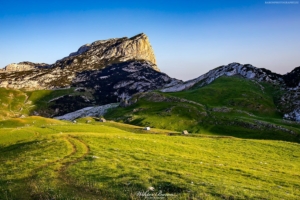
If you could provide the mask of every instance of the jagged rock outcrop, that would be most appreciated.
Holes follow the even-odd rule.
[[[300,121],[300,109],[299,107],[297,108],[291,112],[290,113],[284,114],[284,119],[289,120],[296,121]]]
[[[150,62],[153,69],[157,71],[161,71],[157,67],[154,53],[147,36],[143,33],[130,38],[125,37],[123,38],[117,38],[106,40],[102,40],[96,41],[91,44],[86,44],[79,48],[77,52],[72,53],[68,56],[58,61],[51,65],[35,63],[25,62],[17,64],[11,64],[4,68],[0,74],[0,87],[19,89],[23,88],[26,89],[49,89],[69,87],[74,79],[76,79],[77,74],[84,71],[95,70],[101,70],[112,64],[133,60],[144,60]]]

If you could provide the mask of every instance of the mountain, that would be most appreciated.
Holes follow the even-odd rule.
[[[130,38],[127,37],[96,41],[90,44],[83,45],[75,52],[66,57],[61,59],[50,65],[43,63],[22,62],[17,64],[10,64],[0,71],[0,87],[13,89],[38,90],[52,90],[74,88],[78,88],[72,92],[68,91],[66,94],[52,100],[50,105],[48,106],[49,110],[41,112],[37,111],[33,114],[50,117],[54,115],[61,115],[89,106],[101,105],[109,103],[114,103],[129,98],[133,94],[161,88],[165,85],[176,84],[181,81],[176,80],[161,72],[157,66],[154,53],[148,38],[145,34],[142,33]]]
[[[72,53],[68,56],[57,61],[53,64],[50,65],[27,62],[23,62],[16,64],[14,63],[10,64],[1,70],[0,77],[1,82],[0,87],[4,87],[18,89],[24,88],[33,90],[38,89],[51,89],[69,87],[76,78],[77,73],[93,70],[101,70],[113,64],[133,60],[145,60],[151,63],[149,66],[158,72],[160,71],[156,65],[156,61],[153,50],[150,44],[148,37],[142,33],[130,38],[125,37],[123,38],[117,38],[106,40],[100,40],[80,47],[77,52]]]

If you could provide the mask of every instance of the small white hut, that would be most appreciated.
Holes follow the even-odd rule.
[[[146,127],[143,129],[149,131],[150,129],[150,127]]]

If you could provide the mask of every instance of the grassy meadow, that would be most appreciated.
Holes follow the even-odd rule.
[[[231,137],[200,134],[192,134],[188,136],[183,136],[176,132],[167,130],[155,129],[144,131],[141,127],[114,122],[101,123],[91,118],[80,119],[77,124],[38,117],[28,117],[0,121],[0,199],[147,199],[151,198],[170,199],[300,199],[300,147],[297,143],[269,140],[242,139]],[[88,119],[91,123],[85,123]]]

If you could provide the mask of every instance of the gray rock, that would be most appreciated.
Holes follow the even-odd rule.
[[[102,122],[106,122],[106,119],[104,118],[100,118],[100,120],[98,121]]]
[[[111,103],[113,104],[109,104],[101,106],[89,107],[81,109],[77,111],[66,114],[62,116],[55,117],[55,119],[64,120],[69,120],[71,121],[76,119],[79,118],[91,116],[92,117],[96,117],[104,115],[107,111],[108,109],[117,107],[120,104],[116,103]]]
[[[184,135],[188,135],[189,134],[187,130],[183,130],[185,131],[182,131],[183,136]]]

